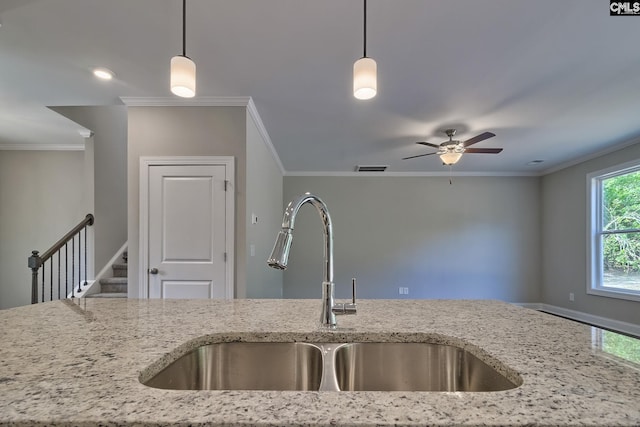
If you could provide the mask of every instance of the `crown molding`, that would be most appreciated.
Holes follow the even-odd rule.
[[[178,106],[225,107],[245,107],[252,118],[262,139],[277,165],[283,176],[286,172],[285,169],[254,103],[250,96],[207,96],[203,97],[195,97],[190,99],[186,99],[174,97],[121,97],[122,102],[129,107],[155,107]]]
[[[548,175],[559,171],[585,162],[626,148],[640,143],[640,137],[636,137],[618,144],[613,145],[601,150],[560,164],[545,170],[541,171],[540,176]]]
[[[249,100],[247,105],[247,109],[249,113],[253,119],[260,134],[264,142],[271,154],[273,158],[280,170],[283,176],[286,175],[286,171],[277,152],[263,123],[255,105],[252,99],[249,96]]]
[[[0,150],[13,151],[84,151],[85,149],[84,144],[0,144]]]
[[[227,107],[247,107],[251,101],[251,97],[243,96],[206,96],[202,97],[187,98],[169,97],[120,97],[121,101],[128,107],[133,107],[144,106],[148,107],[179,106],[204,106]]]
[[[86,138],[91,138],[93,135],[94,137],[94,132],[88,129],[81,129],[77,131],[79,133],[81,137]]]
[[[290,171],[285,173],[285,176],[298,177],[308,176],[317,177],[538,177],[539,173],[529,172],[441,172],[360,172],[350,171],[346,172],[334,171]]]

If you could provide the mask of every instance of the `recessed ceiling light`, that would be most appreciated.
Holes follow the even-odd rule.
[[[93,74],[97,77],[103,80],[111,80],[115,75],[112,71],[106,68],[102,67],[98,67],[93,70]]]
[[[527,165],[536,165],[540,164],[544,162],[544,160],[537,159],[539,160],[533,160],[527,163]]]

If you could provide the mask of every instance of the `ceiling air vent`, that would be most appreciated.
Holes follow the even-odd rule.
[[[389,167],[386,165],[357,165],[355,169],[358,172],[384,172]]]

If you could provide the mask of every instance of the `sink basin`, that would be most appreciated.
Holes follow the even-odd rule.
[[[382,342],[345,343],[253,342],[210,343],[199,347],[180,357],[143,383],[150,387],[178,390],[270,390],[319,391],[412,391],[467,392],[499,391],[511,389],[519,386],[497,370],[468,351],[455,346],[429,343],[404,343]],[[501,366],[496,360],[494,365]]]
[[[201,346],[182,356],[144,383],[147,386],[164,389],[185,390],[295,390],[306,391],[319,389],[322,376],[322,354],[319,348],[311,344],[299,343],[255,342],[233,342],[231,343],[218,343]]]
[[[463,392],[496,391],[511,389],[518,386],[496,370],[466,350],[454,346],[425,343],[356,343],[340,346],[335,353],[335,369],[337,384],[341,391],[459,391]]]

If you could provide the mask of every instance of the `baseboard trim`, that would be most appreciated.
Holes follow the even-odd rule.
[[[608,318],[565,308],[543,303],[521,303],[517,305],[527,308],[536,310],[563,317],[606,329],[619,332],[637,337],[640,337],[640,325]]]

